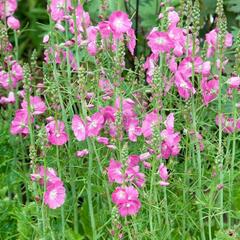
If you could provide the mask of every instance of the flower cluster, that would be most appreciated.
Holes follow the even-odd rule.
[[[31,173],[31,180],[39,182],[40,185],[44,185],[46,186],[46,190],[44,193],[44,203],[50,207],[48,208],[55,209],[63,205],[65,200],[66,192],[65,194],[65,189],[63,183],[59,177],[57,175],[55,170],[51,168],[44,168],[44,166],[38,166],[36,170],[32,175]]]

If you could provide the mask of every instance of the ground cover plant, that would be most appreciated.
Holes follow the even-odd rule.
[[[0,210],[0,239],[138,239],[186,239],[219,240],[240,239],[240,176],[239,172],[240,90],[240,33],[238,33],[239,1],[211,1],[216,3],[213,11],[208,1],[189,0],[181,1],[106,1],[50,0],[46,2],[28,1],[27,8],[23,1],[9,0],[0,0]],[[29,14],[27,9],[35,14]]]

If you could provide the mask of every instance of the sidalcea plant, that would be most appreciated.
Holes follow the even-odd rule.
[[[158,23],[145,37],[148,56],[137,57],[134,17],[119,9],[111,11],[109,1],[101,1],[99,18],[92,19],[86,7],[89,3],[82,5],[80,1],[62,0],[49,0],[46,10],[49,14],[49,25],[43,35],[44,52],[41,59],[37,59],[35,51],[28,65],[18,58],[18,35],[21,31],[21,23],[14,15],[17,8],[17,1],[13,0],[0,1],[1,37],[0,95],[1,123],[0,128],[6,140],[0,143],[0,150],[11,145],[11,152],[9,156],[4,155],[3,167],[12,161],[6,172],[7,191],[4,187],[5,180],[1,180],[3,199],[0,205],[13,207],[9,213],[11,230],[3,235],[6,240],[18,235],[20,239],[205,239],[211,240],[229,234],[229,239],[239,239],[239,211],[238,200],[239,166],[238,162],[240,121],[239,110],[240,77],[239,66],[239,40],[237,38],[235,63],[232,55],[233,35],[228,31],[222,1],[217,1],[216,19],[212,30],[202,37],[200,33],[200,1],[181,1],[181,16],[169,1],[162,1],[158,7]],[[10,43],[8,35],[14,32],[14,42]]]

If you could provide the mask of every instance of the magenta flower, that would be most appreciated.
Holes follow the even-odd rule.
[[[134,29],[130,29],[128,32],[127,30],[128,42],[127,46],[132,55],[134,55],[134,51],[136,44],[136,38]]]
[[[161,186],[165,186],[169,185],[169,184],[168,180],[169,176],[166,166],[162,163],[161,163],[158,170],[159,175],[162,180],[160,183]]]
[[[192,95],[196,92],[192,84],[189,79],[185,77],[185,76],[182,72],[178,71],[175,74],[175,83],[177,87],[179,95],[186,100],[188,100],[191,96]]]
[[[112,33],[112,29],[111,29],[109,21],[103,21],[98,24],[98,28],[102,38],[104,39],[108,39],[109,38],[111,33]]]
[[[46,192],[44,194],[44,203],[50,207],[48,208],[55,209],[63,205],[65,201],[65,195],[66,197],[65,189],[62,182],[60,181],[61,182],[56,182],[48,185],[47,188]]]
[[[217,96],[219,91],[219,82],[218,78],[214,78],[214,79],[208,81],[206,78],[203,78],[201,82],[201,86],[202,92],[203,101],[206,106],[215,99],[216,99]]]
[[[84,141],[86,138],[86,130],[85,125],[83,121],[78,115],[74,115],[72,121],[72,129],[74,133],[74,134],[78,141]]]
[[[111,158],[110,163],[107,169],[108,177],[110,183],[116,182],[117,183],[122,184],[124,181],[124,174],[122,172],[122,163],[120,162],[118,162],[113,159],[112,160]]]
[[[87,136],[89,137],[98,136],[100,132],[104,125],[104,119],[103,115],[99,112],[94,113],[91,117],[87,117]]]
[[[121,11],[115,11],[110,15],[109,20],[110,26],[115,36],[115,37],[119,38],[123,33],[127,33],[131,28],[132,24],[127,14]]]
[[[15,135],[19,134],[26,135],[29,133],[28,124],[28,112],[24,109],[20,109],[16,111],[14,119],[12,120],[10,130],[11,134]],[[33,118],[31,118],[30,121],[33,122]]]
[[[53,145],[64,145],[68,140],[68,136],[65,130],[64,122],[57,120],[59,121],[54,121],[56,120],[49,122],[46,126],[47,135],[49,142]]]
[[[141,206],[141,204],[138,198],[138,192],[134,187],[130,186],[131,187],[117,187],[113,193],[112,196],[112,201],[116,204],[117,204],[120,215],[123,217],[130,215],[136,215],[138,212]]]
[[[162,117],[159,115],[158,114],[156,110],[155,110],[150,113],[149,113],[146,115],[142,124],[142,133],[145,138],[147,138],[151,137],[153,133],[153,129],[155,125],[156,125],[161,122]]]
[[[139,172],[140,169],[139,166],[131,166],[127,168],[126,173],[127,181],[134,183],[139,187],[142,187],[144,185],[145,181],[145,176],[144,174]]]
[[[155,30],[154,30],[148,35],[147,39],[148,41],[148,45],[151,49],[151,50],[154,54],[158,54],[161,52],[165,53],[169,53],[172,48],[174,48],[174,44],[170,38],[169,39],[168,33],[164,32],[159,32]]]
[[[45,104],[43,100],[38,96],[30,96],[30,101],[31,113],[34,115],[38,115],[43,114],[46,110],[47,109]],[[27,111],[27,105],[28,105],[26,100],[25,100],[21,103],[21,107]]]
[[[128,118],[125,122],[125,124],[124,124],[126,128],[128,135],[128,137],[130,141],[135,142],[137,141],[137,137],[141,135],[141,127],[137,126],[139,125],[139,123],[138,119],[134,118]]]

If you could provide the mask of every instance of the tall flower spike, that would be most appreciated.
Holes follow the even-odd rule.
[[[222,17],[224,13],[223,2],[223,0],[217,0],[216,9],[216,14],[219,16],[217,17]]]
[[[198,36],[200,28],[200,7],[199,0],[195,0],[193,8],[193,14],[192,12],[193,17],[192,15],[193,26],[192,31],[194,35],[195,33],[195,36]]]

